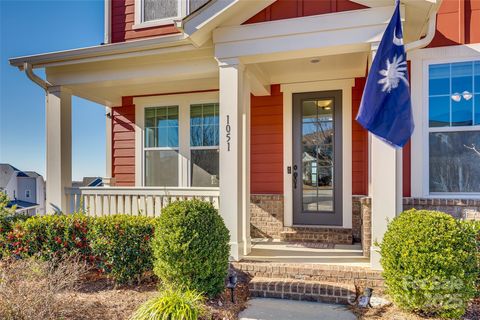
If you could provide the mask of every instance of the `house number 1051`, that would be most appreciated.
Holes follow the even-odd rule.
[[[226,129],[226,137],[227,147],[227,151],[230,151],[230,147],[231,133],[231,128],[229,119],[229,115],[227,115],[226,122],[225,131]]]

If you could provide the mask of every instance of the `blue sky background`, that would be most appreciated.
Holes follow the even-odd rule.
[[[0,0],[0,163],[9,163],[23,170],[34,170],[45,176],[45,97],[43,89],[30,81],[24,73],[8,64],[8,59],[13,57],[97,45],[103,42],[104,7],[103,0],[52,0],[48,1],[38,0]],[[105,109],[100,105],[74,97],[72,103],[73,148],[72,157],[72,178],[79,181],[83,176],[105,176]],[[44,77],[43,71],[35,70]]]

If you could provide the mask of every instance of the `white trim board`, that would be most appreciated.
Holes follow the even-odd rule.
[[[281,90],[283,93],[283,112],[284,118],[283,125],[284,159],[284,225],[287,226],[293,226],[293,202],[291,174],[288,174],[287,167],[292,165],[292,94],[296,93],[335,90],[342,90],[342,144],[343,160],[342,158],[343,174],[342,188],[343,196],[343,228],[352,228],[352,123],[352,88],[355,83],[355,79],[343,79],[339,80],[332,80],[309,82],[286,84],[281,84]]]

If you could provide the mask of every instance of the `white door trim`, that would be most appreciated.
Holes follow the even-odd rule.
[[[284,226],[293,226],[293,204],[292,183],[291,174],[287,173],[287,168],[292,166],[292,94],[297,93],[336,90],[342,90],[342,135],[343,139],[342,144],[343,160],[342,158],[343,173],[343,184],[342,188],[343,194],[343,228],[352,228],[352,123],[352,88],[355,83],[355,79],[343,79],[339,80],[331,80],[286,84],[281,84],[281,90],[283,93],[283,109],[284,121],[283,120],[284,163]]]

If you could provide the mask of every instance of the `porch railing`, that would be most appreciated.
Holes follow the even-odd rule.
[[[170,203],[178,200],[197,199],[210,202],[218,209],[219,203],[219,188],[184,188],[130,187],[81,187],[79,188],[67,188],[66,192],[70,212],[77,212],[82,211],[89,215],[96,216],[119,214],[145,215],[155,217],[160,215],[163,209]]]

